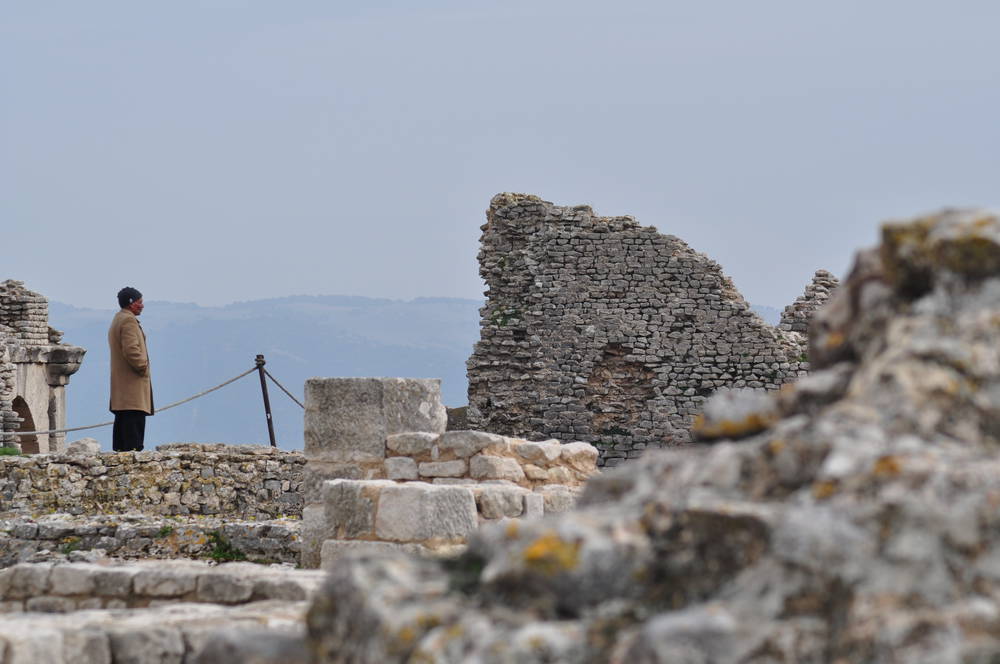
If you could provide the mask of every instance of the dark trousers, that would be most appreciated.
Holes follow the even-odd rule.
[[[122,411],[114,411],[115,417],[113,429],[113,451],[139,451],[143,450],[144,435],[146,418],[147,414],[143,411],[133,410],[126,410]]]

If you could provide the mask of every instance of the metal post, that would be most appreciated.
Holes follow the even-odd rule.
[[[270,442],[271,447],[276,447],[275,435],[273,425],[270,405],[264,370],[265,360],[263,354],[257,354],[255,360],[256,366],[258,370],[261,386],[265,411]]]

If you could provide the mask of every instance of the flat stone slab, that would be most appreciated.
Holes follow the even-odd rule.
[[[304,616],[309,604],[304,601],[275,601],[271,600],[233,607],[184,603],[137,609],[88,610],[64,614],[6,614],[0,622],[0,647],[6,664],[111,664],[115,662],[128,662],[136,664],[161,664],[242,662],[260,664],[306,664],[308,660],[303,651]],[[255,645],[258,653],[267,655],[266,659],[250,653],[244,658],[238,646],[227,651],[228,659],[218,659],[219,640],[231,640],[234,629],[243,634],[248,646]],[[258,648],[264,643],[271,643],[268,648]]]
[[[321,572],[239,562],[219,564],[182,560],[163,560],[128,563],[113,562],[95,563],[23,563],[0,571],[0,612],[13,613],[32,611],[63,613],[86,609],[111,608],[133,608],[172,603],[241,604],[270,600],[303,601],[312,595],[324,578]]]

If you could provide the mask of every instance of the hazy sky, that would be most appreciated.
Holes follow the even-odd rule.
[[[856,247],[875,243],[879,221],[952,205],[995,205],[1000,181],[1000,60],[997,45],[1000,3],[902,0],[815,2],[529,0],[106,2],[0,0],[0,242],[3,249],[0,278],[18,278],[50,298],[81,306],[113,307],[117,288],[133,283],[150,299],[213,304],[291,294],[482,297],[476,257],[484,211],[497,191],[528,192],[559,204],[591,204],[600,215],[630,214],[716,258],[751,302],[781,307],[796,298],[817,267],[843,274]]]

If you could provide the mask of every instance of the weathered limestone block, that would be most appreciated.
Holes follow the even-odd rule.
[[[470,461],[470,474],[472,478],[483,480],[506,480],[518,482],[525,480],[525,474],[520,464],[513,458],[490,456],[480,454],[473,457]]]
[[[468,473],[468,463],[463,459],[450,460],[452,461],[426,462],[420,463],[418,468],[420,477],[455,477],[453,478],[465,477]]]
[[[415,431],[442,433],[446,426],[446,411],[440,400],[440,381],[434,379],[370,378],[316,378],[306,381],[305,451],[307,458],[338,462],[359,462],[385,459],[385,439],[392,434]]]
[[[528,492],[523,489],[513,487],[493,486],[487,486],[477,491],[476,498],[480,513],[485,519],[497,519],[507,517],[519,517],[525,512],[525,496]]]
[[[422,483],[407,483],[382,488],[379,496],[375,527],[376,536],[382,540],[404,542],[419,542],[433,539],[454,540],[464,538],[478,527],[475,497],[470,489],[458,486],[441,486]]]
[[[101,450],[99,442],[93,438],[83,438],[67,445],[66,449],[66,453],[70,455],[91,456],[98,454]]]
[[[418,479],[419,475],[418,467],[416,461],[409,457],[388,457],[385,462],[386,475],[389,480],[414,480]]]
[[[560,458],[563,446],[559,441],[553,440],[534,442],[524,441],[519,443],[515,448],[517,454],[528,461],[541,466],[545,466],[555,461]]]
[[[504,437],[499,435],[478,431],[447,431],[437,439],[437,446],[443,456],[453,455],[458,458],[468,458],[491,446],[503,445]]]
[[[386,439],[386,446],[388,450],[392,451],[404,456],[417,457],[430,453],[433,447],[435,442],[440,437],[436,433],[417,431],[412,432],[406,432],[389,435]]]

